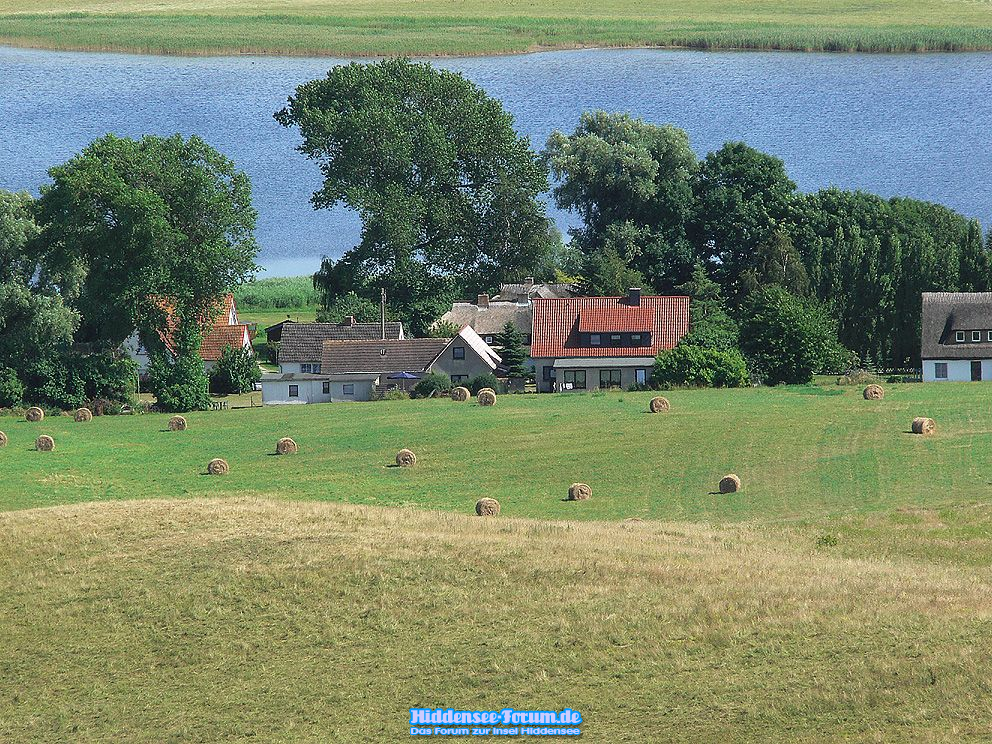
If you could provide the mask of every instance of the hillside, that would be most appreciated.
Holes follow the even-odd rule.
[[[453,3],[440,0],[260,0],[166,0],[152,4],[139,0],[0,0],[0,43],[47,48],[175,54],[246,53],[337,56],[493,54],[584,47],[648,46],[701,48],[871,51],[992,50],[992,5],[962,0],[872,0],[854,5],[843,0],[823,0],[811,5],[772,0],[679,2],[675,0],[576,2],[511,0],[499,3],[465,0]]]
[[[408,707],[578,709],[587,741],[977,741],[992,725],[987,699],[990,658],[989,535],[968,541],[987,557],[979,567],[898,557],[843,557],[843,546],[824,546],[809,531],[664,523],[555,523],[509,519],[490,521],[438,512],[240,499],[89,504],[0,514],[0,620],[5,650],[0,659],[0,741],[394,741],[407,738]],[[923,539],[943,527],[935,511],[911,528]],[[905,523],[878,531],[877,542],[908,528]],[[971,515],[989,524],[987,506]]]

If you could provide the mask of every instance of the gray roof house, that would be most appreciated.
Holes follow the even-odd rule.
[[[341,323],[293,323],[283,326],[279,355],[280,373],[320,373],[323,351],[323,342],[328,341],[354,341],[381,340],[384,335],[386,339],[404,339],[404,330],[401,322],[386,322],[383,335],[383,326],[379,323],[357,323],[353,316],[349,316]]]
[[[924,382],[992,380],[992,292],[965,293],[949,292],[928,292],[922,294],[921,353]]]
[[[450,310],[441,317],[440,322],[449,322],[459,328],[467,325],[471,327],[489,344],[494,343],[496,335],[501,333],[506,323],[510,322],[525,338],[525,344],[529,346],[531,342],[532,324],[532,309],[530,303],[525,302],[521,304],[514,302],[492,301],[487,294],[480,294],[476,303],[466,302],[455,302]]]
[[[511,302],[529,302],[534,299],[558,299],[576,296],[578,290],[574,285],[566,283],[535,283],[533,277],[526,277],[522,283],[509,283],[501,285],[499,293],[492,298],[496,301]]]

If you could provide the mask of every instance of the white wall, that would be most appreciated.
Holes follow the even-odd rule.
[[[923,382],[942,382],[946,381],[959,382],[966,382],[971,381],[971,360],[923,360]],[[982,359],[982,381],[992,381],[992,359]],[[937,379],[935,375],[935,364],[939,362],[947,363],[948,369],[948,375],[946,379]]]
[[[361,401],[371,400],[374,380],[330,381],[329,385],[330,393],[323,393],[323,380],[270,381],[262,380],[262,404],[293,404]],[[289,385],[297,385],[299,389],[299,397],[289,397]],[[344,395],[344,385],[353,385],[354,395]]]

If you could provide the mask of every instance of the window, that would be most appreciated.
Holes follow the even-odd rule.
[[[600,369],[600,388],[612,388],[621,386],[621,370],[617,369]]]
[[[988,331],[987,338],[988,342],[992,342],[992,331]]]
[[[620,334],[612,334],[610,338],[612,346],[621,346],[622,335]]]
[[[641,345],[642,341],[642,334],[631,334],[631,345]]]
[[[965,340],[965,335],[964,331],[957,331],[955,337],[957,342],[964,342]]]
[[[312,365],[310,364],[301,364],[300,369],[301,373],[311,373],[312,371]]]
[[[600,334],[590,334],[590,345],[597,346],[601,345],[601,338]]]
[[[980,342],[981,340],[981,332],[979,331],[973,331],[972,334],[972,341],[975,342]]]
[[[647,369],[635,369],[635,379],[637,384],[646,384],[647,376]]]
[[[945,362],[935,362],[934,369],[935,379],[942,379],[946,380],[948,377],[948,364]]]
[[[465,347],[453,347],[452,350],[453,359],[465,359]]]
[[[315,374],[320,374],[321,372],[321,365],[319,364],[316,364],[312,365],[312,372]]]
[[[344,383],[342,386],[342,394],[346,396],[355,396],[355,387],[354,383]]]
[[[452,383],[459,383],[467,380],[469,375],[455,374],[450,376]]]
[[[527,345],[531,345],[532,343],[532,338],[531,334],[525,334],[524,337],[524,344]],[[992,332],[990,332],[990,336],[992,336]]]
[[[493,342],[493,338],[495,338],[491,335],[487,335],[483,337],[485,338],[484,339],[487,344],[492,344]]]
[[[586,389],[586,370],[563,370],[563,382],[565,385],[566,389]],[[570,384],[572,388],[568,388]]]
[[[289,397],[299,397],[299,385],[289,385]]]
[[[330,382],[328,381],[324,381],[322,385],[322,390],[323,394],[327,395],[330,394]]]
[[[544,366],[543,369],[542,379],[545,381],[555,381],[555,371],[553,366]]]

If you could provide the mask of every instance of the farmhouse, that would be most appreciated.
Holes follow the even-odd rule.
[[[323,345],[325,341],[351,341],[400,340],[404,339],[404,330],[401,322],[389,322],[363,323],[357,322],[353,316],[348,316],[342,323],[289,323],[282,327],[279,351],[279,366],[282,373],[320,374],[322,370]]]
[[[673,348],[689,330],[689,298],[682,296],[642,296],[640,289],[632,288],[626,297],[584,297],[560,299],[534,299],[534,312],[532,355],[536,364],[538,389],[543,392],[624,388],[647,382],[655,358],[659,351]]]
[[[355,341],[343,340],[326,340],[322,342],[319,373],[291,371],[262,376],[262,395],[264,404],[307,403],[371,400],[377,393],[397,384],[396,377],[401,374],[416,377],[432,372],[446,375],[454,382],[462,382],[480,374],[494,372],[500,361],[499,355],[480,338],[471,327],[465,325],[453,339],[396,339]]]
[[[992,380],[992,292],[966,293],[947,293],[933,292],[922,294],[922,324],[921,353],[924,382]]]
[[[216,319],[202,340],[199,353],[206,371],[210,370],[220,358],[226,347],[251,349],[251,333],[249,325],[239,322],[237,307],[233,295],[229,293],[223,299],[219,305]],[[122,345],[130,357],[137,362],[140,375],[146,375],[149,361],[149,354],[136,330]],[[160,337],[170,353],[174,352],[170,334],[160,333]]]

